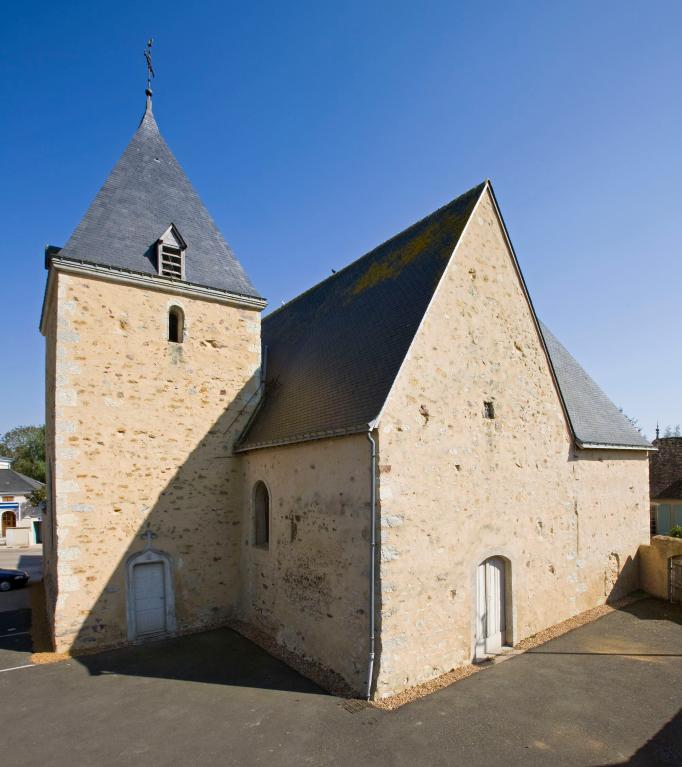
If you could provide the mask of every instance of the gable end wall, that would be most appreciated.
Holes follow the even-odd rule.
[[[381,655],[377,678],[377,695],[383,696],[432,678],[473,659],[476,566],[488,556],[503,555],[511,564],[512,601],[508,612],[508,629],[513,643],[637,586],[636,553],[639,545],[648,541],[648,463],[645,451],[577,451],[573,445],[543,349],[489,193],[485,192],[450,263],[388,399],[380,422],[381,594]],[[494,402],[495,419],[484,419],[484,401]]]

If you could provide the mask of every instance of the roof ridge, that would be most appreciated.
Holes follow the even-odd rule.
[[[325,284],[339,277],[352,267],[356,266],[361,261],[372,256],[379,250],[400,237],[405,235],[418,226],[435,217],[446,208],[480,188],[481,194],[490,181],[486,179],[441,206],[382,242],[333,273],[303,291],[269,313],[262,321],[264,323],[283,310],[288,308],[300,299],[316,290]]]
[[[487,183],[483,181],[382,243],[336,273],[313,286],[262,321],[263,343],[268,349],[268,379],[263,406],[240,439],[239,450],[337,436],[354,432],[360,423],[365,431],[380,413],[436,291],[475,210],[486,193]]]

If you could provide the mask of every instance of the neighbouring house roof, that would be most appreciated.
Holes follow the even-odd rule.
[[[0,469],[0,496],[5,495],[26,495],[31,493],[36,489],[43,486],[43,483],[19,473],[11,469]]]
[[[267,316],[262,322],[262,338],[266,353],[266,392],[258,410],[235,449],[239,451],[365,431],[377,419],[448,262],[477,203],[489,181],[475,187]],[[542,327],[550,364],[556,371],[556,378],[577,444],[651,448],[547,329]]]
[[[100,265],[147,274],[158,274],[156,243],[172,223],[187,244],[185,255],[185,282],[250,297],[260,297],[228,245],[190,182],[162,137],[150,108],[148,107],[136,132],[78,226],[62,250],[52,247],[47,250],[47,267],[52,257]]]
[[[682,499],[682,477],[680,479],[672,483],[661,491],[655,496],[654,500],[677,500]]]

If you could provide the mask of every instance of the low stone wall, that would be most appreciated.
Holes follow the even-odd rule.
[[[13,528],[7,528],[6,533],[6,543],[8,547],[28,547],[30,544],[30,529],[25,527],[15,527]]]
[[[640,567],[640,580],[641,588],[651,595],[667,600],[669,596],[669,558],[676,556],[682,556],[682,539],[668,536],[653,536],[649,545],[643,545],[639,547]]]

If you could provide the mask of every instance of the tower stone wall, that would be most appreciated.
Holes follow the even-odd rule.
[[[170,563],[169,622],[179,632],[223,623],[232,613],[238,598],[242,477],[231,448],[257,402],[260,380],[260,316],[257,310],[84,276],[58,272],[52,276],[44,323],[47,345],[47,438],[51,493],[45,548],[47,597],[51,610],[57,651],[117,645],[130,641],[130,561],[149,548]],[[175,305],[184,313],[184,342],[168,342],[168,311]]]

